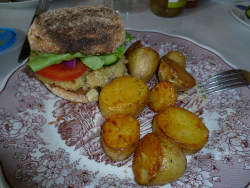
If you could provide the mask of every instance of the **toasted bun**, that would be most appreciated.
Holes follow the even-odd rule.
[[[97,102],[98,98],[98,96],[94,97],[95,98],[90,97],[86,97],[88,96],[84,93],[78,93],[73,91],[69,91],[62,88],[58,86],[51,85],[46,83],[44,83],[49,90],[56,95],[64,99],[71,100],[69,101],[75,102],[86,103],[93,102]]]
[[[112,52],[124,42],[125,36],[125,32],[123,24],[118,13],[111,9],[100,6],[84,6],[80,7],[76,7],[52,10],[44,13],[36,18],[30,28],[28,35],[28,39],[32,50],[45,53],[49,53],[60,54],[69,52],[72,53],[80,52],[85,55],[94,55],[108,53]]]

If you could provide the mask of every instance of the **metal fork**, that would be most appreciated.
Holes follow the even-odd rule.
[[[39,0],[38,5],[37,3],[36,11],[32,20],[31,24],[32,24],[35,18],[41,14],[47,11],[49,7],[49,0]],[[26,38],[22,47],[22,49],[18,59],[18,62],[21,63],[28,57],[29,57],[30,53],[30,48],[28,40],[28,39],[27,35]]]
[[[32,23],[35,18],[36,17],[41,14],[47,11],[49,7],[49,0],[39,0],[38,4],[37,5],[36,11],[34,17],[32,21]]]
[[[207,94],[218,92],[226,89],[230,89],[239,87],[244,86],[250,86],[250,72],[246,71],[247,70],[236,69],[234,70],[229,70],[215,75],[202,82],[201,86],[202,88],[205,92]]]

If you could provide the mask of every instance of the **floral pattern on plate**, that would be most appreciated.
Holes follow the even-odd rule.
[[[69,102],[54,95],[48,91],[44,85],[39,82],[29,68],[23,65],[10,76],[0,95],[0,157],[6,176],[12,187],[96,187],[142,187],[135,183],[131,167],[133,156],[124,161],[115,163],[106,156],[100,143],[100,132],[101,126],[105,120],[100,113],[97,103],[82,104]],[[187,39],[156,32],[129,30],[134,39],[128,45],[140,39],[144,45],[154,48],[162,56],[169,51],[177,50],[183,53],[187,58],[187,70],[197,79],[197,84],[194,88],[179,94],[177,105],[193,112],[202,119],[210,131],[210,136],[207,144],[198,154],[187,156],[188,164],[185,174],[173,183],[164,186],[168,187],[246,187],[250,180],[250,91],[248,87],[244,87],[207,96],[201,90],[199,82],[215,74],[232,68],[218,55],[210,50]],[[141,137],[150,132],[152,121],[155,114],[147,106],[138,118],[141,126]],[[147,84],[151,88],[158,82],[155,75]]]

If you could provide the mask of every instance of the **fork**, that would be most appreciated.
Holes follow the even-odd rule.
[[[231,89],[243,86],[250,86],[250,72],[246,71],[247,70],[236,69],[234,70],[229,70],[215,75],[202,82],[201,86],[205,93],[208,94],[218,92],[227,89]]]
[[[37,3],[36,11],[32,20],[31,24],[32,24],[35,18],[41,14],[47,11],[49,7],[49,0],[39,0],[38,5]],[[30,48],[28,40],[28,39],[27,35],[26,38],[23,44],[21,52],[18,59],[18,62],[21,63],[28,57],[29,57],[30,53]]]
[[[39,0],[38,5],[37,3],[36,11],[34,17],[32,21],[32,23],[35,18],[36,17],[41,14],[47,11],[49,7],[49,0]]]

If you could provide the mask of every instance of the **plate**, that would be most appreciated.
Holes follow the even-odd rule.
[[[40,83],[26,66],[22,65],[7,78],[0,94],[0,157],[6,177],[13,187],[96,187],[141,187],[135,183],[131,166],[133,157],[121,162],[113,162],[105,154],[100,143],[100,128],[105,120],[102,116],[96,103],[87,104],[73,103],[58,97],[49,92],[44,85]],[[179,95],[177,105],[191,111],[201,118],[210,131],[209,140],[206,146],[199,152],[191,156],[187,156],[188,165],[185,174],[177,180],[163,187],[216,187],[220,188],[237,187],[245,187],[249,184],[250,170],[250,89],[246,87],[221,92],[213,95],[205,96],[199,86],[199,82],[215,74],[233,68],[219,54],[211,49],[180,36],[173,36],[153,31],[143,31],[127,30],[134,38],[128,45],[138,40],[142,41],[144,45],[154,48],[162,56],[169,51],[177,50],[187,56],[187,70],[197,79],[197,86]],[[150,132],[153,118],[155,114],[146,106],[143,112],[138,118],[141,126],[141,137]],[[158,82],[156,76],[147,83],[150,89]]]
[[[248,2],[239,2],[236,4],[232,6],[231,11],[231,12],[234,17],[234,18],[247,27],[250,28],[250,19],[247,18],[245,14],[245,10],[244,7],[246,7],[250,5],[250,1],[246,1]]]
[[[25,7],[29,6],[36,5],[39,0],[23,0],[25,1],[15,2],[11,2],[1,3],[0,1],[0,9],[1,7],[10,8],[14,8]],[[54,0],[49,0],[52,1]]]

